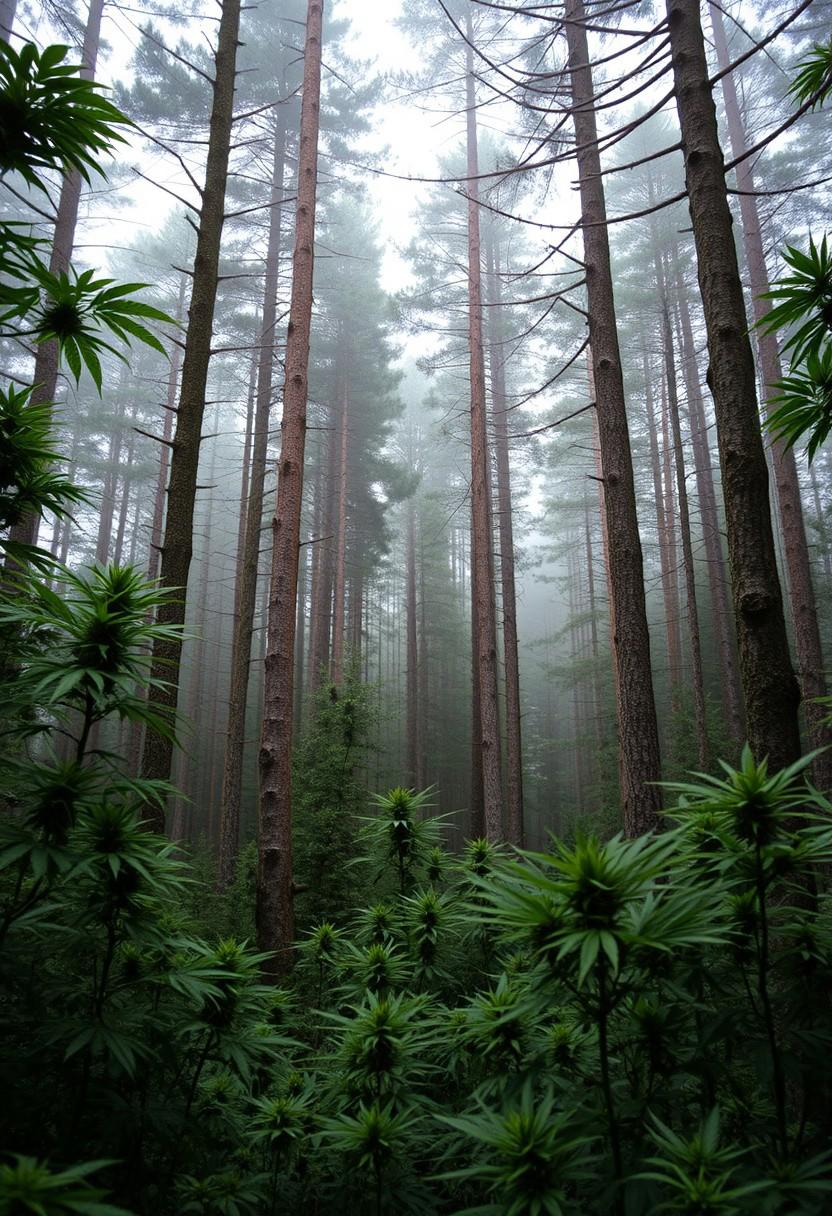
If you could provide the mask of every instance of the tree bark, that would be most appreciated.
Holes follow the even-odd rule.
[[[309,683],[311,692],[316,692],[326,678],[330,665],[333,602],[334,564],[334,533],[337,526],[337,503],[336,490],[337,464],[339,448],[335,426],[335,407],[330,410],[333,421],[329,434],[326,466],[327,470],[322,490],[323,502],[320,539],[316,546],[318,561],[316,593],[313,602],[313,610],[310,628]]]
[[[754,367],[733,235],[713,98],[709,82],[698,0],[667,0],[668,26],[689,200],[708,341],[710,363],[709,376],[714,396],[740,666],[750,746],[758,762],[766,756],[773,772],[789,764],[800,755],[797,709],[801,693],[791,665],[772,530],[766,462],[760,430]]]
[[[646,348],[642,347],[642,354],[645,382],[645,401],[653,487],[656,509],[660,573],[665,620],[665,630],[671,711],[677,710],[680,698],[681,674],[682,663],[679,624],[679,609],[674,566],[670,558],[671,547],[668,542],[668,533],[675,525],[672,511],[668,510],[662,476],[662,465],[654,407],[652,379]]]
[[[565,32],[567,39],[581,201],[590,334],[609,546],[611,612],[615,633],[614,657],[617,675],[621,794],[625,832],[633,836],[657,827],[660,794],[656,784],[661,774],[658,730],[651,671],[650,646],[630,444],[612,284],[604,191],[597,137],[592,70],[590,66],[583,0],[567,0]]]
[[[131,418],[125,456],[124,472],[121,481],[121,500],[113,554],[113,561],[116,566],[121,564],[130,496],[133,480],[131,473],[131,468],[134,454],[136,433],[132,423],[135,419]]]
[[[679,265],[678,248],[671,249],[671,262],[677,266],[678,320],[680,330],[684,377],[700,514],[708,575],[714,631],[716,636],[724,717],[729,736],[739,750],[744,739],[744,719],[737,663],[736,642],[732,627],[729,580],[727,576],[713,474],[711,453],[687,296]]]
[[[349,441],[348,433],[349,395],[347,376],[347,359],[344,358],[340,388],[339,428],[338,432],[337,523],[335,572],[333,603],[333,617],[331,674],[334,684],[340,684],[343,678],[346,606],[346,556],[348,467]]]
[[[422,790],[429,786],[427,761],[429,746],[429,661],[425,572],[424,531],[420,526],[419,551],[419,619],[418,642],[418,693],[417,697],[418,737],[416,779],[417,789]]]
[[[152,581],[158,577],[164,521],[173,424],[176,405],[176,397],[181,360],[181,346],[177,340],[173,345],[170,361],[165,405],[163,409],[163,425],[159,469],[156,488],[148,558],[148,576]],[[182,319],[186,286],[186,276],[181,274],[176,313],[177,323]]]
[[[124,411],[124,393],[126,376],[122,374],[115,415],[110,424],[110,435],[102,491],[101,506],[96,544],[95,561],[100,565],[105,566],[109,560],[120,468]]]
[[[261,309],[261,323],[257,340],[259,349],[252,351],[246,405],[246,417],[241,468],[240,499],[238,518],[234,598],[234,621],[238,619],[240,594],[243,578],[246,528],[251,485],[254,420],[258,381],[258,368],[263,347],[262,334],[263,326]]]
[[[256,909],[258,948],[274,953],[265,968],[272,977],[286,973],[291,965],[291,948],[294,932],[291,789],[294,653],[301,514],[302,505],[315,237],[323,0],[308,0],[298,167],[296,228],[283,402],[282,447],[278,465],[277,503],[273,524],[273,547],[264,689],[264,713],[259,762],[261,784]]]
[[[794,450],[777,438],[772,443],[772,462],[787,575],[796,654],[809,742],[813,749],[827,747],[832,741],[832,733],[825,723],[829,712],[815,700],[826,695],[825,671],[799,481]],[[771,302],[763,297],[770,287],[751,161],[746,158],[736,168],[743,239],[755,323],[759,325],[770,312]],[[746,133],[739,106],[734,76],[729,72],[721,80],[733,158],[741,156],[747,151]],[[783,378],[777,335],[758,328],[756,332],[762,381],[770,390]],[[717,6],[708,4],[719,70],[726,71],[730,61],[722,14]],[[827,751],[815,759],[813,770],[815,782],[823,791],[832,788],[832,752]],[[769,417],[777,407],[773,397],[766,397],[765,408]]]
[[[585,491],[584,502],[584,534],[587,576],[589,624],[590,628],[590,653],[592,660],[592,679],[593,719],[596,750],[595,763],[596,779],[600,784],[601,772],[601,752],[604,742],[602,711],[603,700],[600,680],[599,649],[593,546],[589,499]]]
[[[499,261],[499,246],[491,237],[487,251],[488,273],[492,288],[489,312],[489,364],[491,376],[492,414],[496,462],[498,529],[500,560],[500,579],[503,620],[503,647],[506,711],[506,798],[507,840],[516,846],[523,847],[523,784],[521,710],[513,526],[513,510],[509,450],[504,356],[502,348],[502,296]]]
[[[228,716],[220,799],[220,844],[218,878],[220,889],[225,889],[232,881],[238,853],[247,706],[261,538],[263,530],[264,494],[276,342],[277,295],[280,253],[281,215],[284,179],[286,133],[285,104],[278,103],[276,108],[271,186],[273,204],[270,210],[261,322],[258,337],[258,363],[250,476],[241,489],[248,492],[245,530],[235,602],[228,703]]]
[[[166,519],[160,566],[161,583],[176,593],[159,608],[158,621],[167,626],[182,626],[185,616],[188,576],[192,558],[194,509],[217,285],[232,123],[241,0],[222,0],[210,123],[207,162],[195,256],[188,327],[186,333],[179,400],[171,456]],[[152,673],[164,684],[151,690],[150,700],[160,710],[176,713],[182,640],[157,639],[153,647]],[[173,742],[149,730],[144,742],[143,775],[167,781],[171,771]],[[163,832],[165,813],[163,806],[149,816],[152,828]]]
[[[405,563],[406,569],[406,602],[405,606],[406,652],[406,760],[407,780],[414,787],[418,786],[419,760],[421,742],[419,738],[418,685],[417,610],[415,519],[414,505],[412,498],[408,504]]]
[[[694,564],[684,458],[679,412],[675,359],[669,311],[663,273],[660,289],[663,311],[663,339],[668,398],[668,410],[671,425],[675,464],[678,508],[681,535],[691,661],[691,674],[698,764],[701,771],[707,770],[710,762],[707,732],[703,674]]]
[[[486,837],[494,842],[503,839],[501,759],[498,696],[495,589],[494,584],[482,313],[481,253],[479,210],[477,127],[472,43],[473,33],[470,5],[467,10],[467,66],[466,71],[468,235],[468,274],[470,381],[472,558],[472,580],[476,605],[476,645],[475,656],[479,677],[479,731],[476,737],[482,768],[484,825]]]

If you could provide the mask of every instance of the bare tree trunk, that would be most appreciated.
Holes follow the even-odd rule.
[[[333,425],[330,431],[327,458],[327,471],[323,492],[324,500],[321,524],[322,535],[319,543],[317,593],[310,629],[310,688],[313,693],[318,690],[330,667],[334,570],[334,533],[337,526],[337,504],[336,491],[337,463],[339,447],[334,424],[335,412],[332,408]]]
[[[774,440],[771,446],[774,478],[786,566],[798,672],[802,688],[803,704],[810,744],[813,749],[827,747],[832,741],[832,733],[827,725],[828,711],[816,699],[826,695],[825,671],[799,481],[794,451],[781,440]],[[745,255],[750,285],[754,320],[758,325],[770,312],[771,302],[763,297],[770,287],[751,160],[745,158],[736,168]],[[734,76],[729,71],[721,80],[733,157],[740,157],[747,152],[746,135],[738,101]],[[782,379],[782,371],[776,334],[757,329],[757,340],[762,381],[770,389]],[[726,71],[730,61],[721,10],[715,5],[709,4],[715,47],[720,71]],[[815,781],[822,790],[832,789],[832,752],[826,751],[815,759],[813,771]],[[765,406],[768,416],[777,408],[773,398],[766,396]]]
[[[605,201],[597,137],[592,70],[590,64],[583,0],[566,0],[566,28],[580,187],[590,333],[609,545],[611,612],[615,630],[614,656],[617,674],[621,793],[625,831],[632,836],[657,827],[660,795],[657,785],[661,771],[657,721],[651,675],[650,646],[632,464],[611,272]]]
[[[495,842],[503,837],[502,792],[497,667],[496,617],[491,521],[485,375],[482,321],[481,247],[480,241],[477,131],[472,42],[473,34],[470,6],[466,11],[467,31],[466,105],[467,111],[468,275],[471,417],[471,459],[472,569],[477,625],[475,658],[479,676],[479,729],[478,738],[482,768],[484,824],[487,838]]]
[[[819,530],[819,540],[824,546],[823,558],[824,572],[827,581],[832,581],[832,552],[829,548],[826,539],[828,527],[824,519],[824,512],[820,495],[820,491],[814,466],[810,464],[809,471],[817,526]]]
[[[348,469],[348,431],[349,393],[347,379],[347,361],[345,357],[343,369],[340,395],[339,448],[337,483],[338,488],[336,554],[333,605],[332,656],[331,670],[332,679],[335,684],[341,684],[343,677],[344,645],[346,606],[346,548]]]
[[[322,563],[321,556],[322,548],[320,540],[322,533],[324,510],[324,465],[320,451],[314,470],[312,520],[312,531],[309,548],[311,561],[309,603],[309,620],[306,665],[306,678],[307,688],[310,693],[314,692],[315,686],[314,666],[316,637],[319,631],[319,608],[321,588]]]
[[[133,480],[130,469],[132,465],[135,447],[136,433],[131,424],[125,456],[124,474],[121,480],[121,500],[113,556],[113,560],[116,565],[121,565],[130,496]]]
[[[201,783],[206,764],[207,733],[203,725],[203,706],[211,713],[212,699],[203,695],[208,675],[216,673],[217,659],[205,661],[212,653],[208,638],[208,608],[214,514],[214,500],[209,492],[205,501],[204,529],[197,568],[198,576],[192,616],[193,640],[188,652],[189,663],[186,667],[188,677],[186,727],[179,776],[184,794],[192,800],[186,813],[183,797],[177,798],[170,833],[173,839],[182,839],[194,828],[194,807],[203,817],[199,826],[207,837],[206,807],[201,799]],[[216,470],[217,447],[215,439],[211,444],[208,471],[209,482],[213,483]],[[219,406],[215,408],[212,431],[218,428]],[[200,720],[199,732],[194,726]]]
[[[158,577],[164,521],[173,424],[181,359],[181,347],[179,342],[175,341],[171,352],[165,405],[163,409],[163,427],[161,441],[160,459],[149,548],[148,577],[153,580]],[[177,323],[182,319],[186,286],[186,276],[181,274],[176,313]]]
[[[597,610],[595,584],[593,543],[588,495],[584,495],[584,533],[588,589],[588,603],[590,634],[590,653],[593,665],[592,670],[593,720],[596,751],[595,762],[596,778],[599,784],[601,775],[601,751],[604,741],[602,717],[602,706],[603,702],[600,679],[599,656],[599,643],[597,621]]]
[[[234,618],[236,623],[239,615],[239,603],[243,574],[246,530],[252,471],[252,452],[255,408],[258,386],[258,368],[266,340],[263,336],[264,327],[261,314],[261,323],[257,339],[258,349],[252,350],[246,406],[246,413],[241,470],[240,499],[238,518],[234,596]],[[273,338],[268,338],[269,343],[273,342]],[[271,394],[271,382],[268,388]]]
[[[218,875],[219,887],[223,889],[232,881],[238,851],[245,739],[245,727],[251,666],[251,655],[264,507],[264,493],[276,342],[277,295],[280,252],[281,216],[284,176],[286,132],[285,104],[278,103],[275,123],[271,188],[273,200],[270,214],[263,294],[262,318],[258,336],[257,386],[250,477],[244,477],[243,491],[248,491],[244,540],[239,560],[239,575],[235,592],[235,610],[228,698],[228,716],[220,799],[220,845]]]
[[[479,838],[486,835],[481,738],[481,711],[480,666],[478,659],[478,642],[479,638],[478,609],[474,595],[472,581],[471,594],[472,696],[471,735],[471,774],[469,808],[470,831],[472,838]]]
[[[569,628],[570,647],[569,654],[572,684],[573,750],[572,760],[574,780],[574,805],[577,812],[583,812],[585,805],[585,794],[583,760],[584,740],[582,730],[578,666],[579,653],[578,632],[575,621],[579,610],[577,595],[578,568],[574,548],[569,547],[567,566]]]
[[[72,170],[64,176],[57,210],[49,268],[54,275],[67,272],[72,255],[83,179],[77,170]],[[59,349],[57,341],[51,340],[39,344],[36,349],[31,402],[37,404],[54,401],[57,385],[59,361]],[[90,0],[82,50],[80,76],[91,81],[95,74],[100,41],[100,32],[104,0]],[[37,544],[40,517],[36,512],[25,515],[10,531],[10,540],[20,544]],[[16,10],[16,0],[2,0],[7,9],[0,9],[0,24],[8,23],[11,30]]]
[[[688,299],[679,267],[679,252],[675,247],[671,252],[671,262],[677,266],[678,301],[684,376],[702,530],[708,574],[712,614],[717,644],[724,716],[729,735],[739,749],[744,737],[742,698],[737,667],[736,642],[731,623],[730,591],[723,550],[707,427],[693,337]]]
[[[294,731],[299,734],[302,724],[305,678],[305,666],[306,644],[305,640],[307,587],[308,577],[308,556],[309,542],[301,544],[299,556],[298,594],[295,653],[295,676]]]
[[[130,541],[128,562],[131,566],[135,566],[137,562],[138,540],[141,529],[141,519],[144,508],[145,496],[143,485],[138,485],[136,490],[133,523],[130,532]]]
[[[428,713],[429,699],[429,654],[427,640],[427,612],[425,578],[425,560],[423,531],[420,527],[419,560],[419,627],[418,650],[418,695],[417,699],[418,733],[417,765],[416,780],[418,789],[425,789],[429,785],[427,774],[427,761],[429,741],[429,717]]]
[[[754,369],[725,182],[724,168],[700,22],[699,0],[667,0],[668,25],[677,103],[685,161],[688,194],[708,339],[710,378],[715,404],[741,675],[751,749],[758,761],[767,756],[773,772],[793,762],[801,753],[797,713],[801,693],[791,665],[772,531],[767,469],[760,430]]]
[[[506,784],[507,838],[514,846],[523,847],[523,785],[521,711],[513,527],[513,510],[509,450],[505,377],[505,356],[501,347],[502,326],[499,248],[491,239],[488,244],[487,257],[489,278],[492,285],[492,296],[489,318],[491,393],[496,462],[501,595],[503,618],[503,640],[506,710]]]
[[[95,561],[102,566],[107,564],[110,553],[121,457],[124,411],[124,390],[126,386],[126,376],[123,371],[120,380],[116,413],[112,423],[107,455],[96,544]]]
[[[167,626],[182,626],[185,616],[188,577],[193,551],[193,520],[200,446],[210,357],[232,124],[241,0],[222,0],[217,50],[205,180],[202,191],[189,318],[185,342],[180,392],[170,467],[166,519],[160,571],[162,585],[177,592],[159,608],[158,621]],[[182,643],[181,638],[155,640],[152,673],[163,683],[151,690],[150,700],[160,710],[176,713]],[[155,732],[147,731],[144,744],[143,776],[164,780],[170,778],[173,742]],[[158,831],[164,831],[164,807],[150,814],[151,826]]]
[[[408,504],[405,563],[406,571],[406,759],[407,780],[414,786],[418,786],[419,762],[421,743],[419,738],[418,685],[417,612],[415,518],[414,505],[412,498]]]
[[[662,477],[662,463],[655,416],[652,380],[652,370],[649,365],[646,347],[642,347],[642,354],[645,382],[645,401],[653,487],[656,509],[660,573],[665,620],[665,630],[671,710],[677,711],[680,698],[681,674],[682,663],[679,624],[679,610],[674,565],[671,560],[668,533],[675,526],[672,511],[668,509]]]
[[[277,503],[273,525],[273,548],[265,672],[263,724],[260,753],[261,785],[256,910],[257,933],[259,949],[275,952],[265,967],[272,976],[283,974],[291,967],[291,946],[294,934],[291,791],[294,653],[301,510],[302,503],[315,235],[323,0],[308,0],[298,171],[296,230],[283,402],[282,447],[278,465]]]
[[[683,450],[679,412],[675,358],[663,271],[660,289],[663,307],[663,336],[669,412],[672,431],[675,462],[678,507],[682,547],[691,660],[691,673],[698,762],[700,770],[706,770],[710,762],[707,732],[700,635],[696,593],[695,574]]]

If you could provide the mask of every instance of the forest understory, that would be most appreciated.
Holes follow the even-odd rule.
[[[118,0],[0,0],[0,1216],[441,1216],[824,1216],[832,1211],[832,710],[826,673],[832,638],[832,255],[828,241],[832,23],[829,0],[390,0],[261,0],[132,7]]]

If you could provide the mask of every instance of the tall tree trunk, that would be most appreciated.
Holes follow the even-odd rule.
[[[135,447],[136,432],[131,424],[126,448],[124,474],[121,480],[121,499],[113,556],[113,560],[116,565],[121,564],[131,490],[133,483],[131,472]]]
[[[108,563],[112,540],[112,535],[121,460],[121,451],[123,435],[124,403],[124,394],[126,386],[126,375],[121,373],[116,411],[110,426],[110,434],[102,492],[101,506],[96,544],[95,561],[102,566]]]
[[[144,488],[140,483],[136,489],[133,523],[130,532],[130,540],[128,561],[131,566],[135,566],[137,562],[138,542],[141,529],[141,522],[145,499]]]
[[[832,733],[825,723],[829,712],[815,700],[826,695],[825,671],[799,481],[794,451],[778,438],[771,445],[774,478],[787,575],[797,664],[803,697],[803,706],[811,748],[823,748],[832,743]],[[771,302],[763,297],[770,287],[751,160],[745,159],[736,168],[745,255],[752,298],[753,317],[758,326],[771,310]],[[777,403],[765,393],[782,379],[782,371],[776,334],[757,329],[757,341],[766,412],[770,417]],[[741,157],[747,150],[746,135],[738,100],[734,75],[728,72],[721,81],[733,158]],[[715,5],[709,4],[715,47],[720,71],[726,71],[730,61],[721,10]],[[813,771],[815,781],[822,790],[832,789],[832,752],[827,751],[814,760]]]
[[[163,423],[159,467],[156,488],[148,558],[148,577],[154,581],[158,576],[163,532],[172,433],[182,349],[177,339],[173,345],[170,361],[165,404],[163,410]],[[183,313],[187,276],[181,274],[175,319],[180,323]]]
[[[412,497],[408,504],[405,562],[406,594],[405,612],[406,646],[406,767],[408,783],[418,787],[419,761],[421,742],[419,738],[418,674],[417,623],[417,590],[415,520],[415,510]]]
[[[189,569],[192,560],[194,506],[211,346],[232,124],[241,0],[222,0],[214,80],[207,160],[194,265],[188,326],[186,333],[179,400],[171,459],[164,538],[161,550],[161,583],[177,592],[158,609],[159,624],[177,627],[184,623]],[[182,638],[155,640],[151,672],[161,683],[151,690],[150,701],[160,710],[176,713]],[[144,739],[143,776],[164,780],[170,778],[173,742],[150,730]],[[164,831],[165,812],[162,806],[148,816],[154,829]]]
[[[599,661],[599,647],[593,547],[591,521],[588,494],[584,495],[584,534],[588,591],[588,604],[590,635],[590,654],[592,661],[592,691],[594,735],[596,748],[595,765],[597,783],[600,785],[601,771],[601,751],[604,741],[602,714],[603,702]]]
[[[682,659],[679,626],[679,609],[674,564],[671,560],[668,533],[675,525],[672,511],[668,509],[662,475],[662,463],[654,407],[652,376],[646,349],[643,345],[642,354],[645,382],[645,401],[653,487],[656,509],[660,573],[664,612],[671,710],[675,712],[678,708],[680,696]]]
[[[314,668],[316,639],[319,628],[318,616],[319,612],[322,567],[320,538],[322,534],[324,511],[324,466],[322,453],[319,447],[317,459],[313,468],[312,532],[309,547],[311,551],[309,558],[310,563],[309,618],[306,665],[306,680],[308,691],[314,693],[315,685]]]
[[[331,673],[333,682],[339,685],[343,680],[346,604],[346,555],[347,521],[348,460],[349,447],[348,438],[349,392],[347,374],[347,360],[345,356],[340,387],[340,413],[338,434],[337,519],[335,574],[333,606],[332,657]]]
[[[824,573],[827,581],[832,581],[832,551],[829,547],[828,540],[828,526],[825,520],[823,505],[821,501],[819,486],[814,466],[810,465],[809,469],[811,486],[816,518],[816,524],[819,534],[819,542],[823,547],[823,557]]]
[[[471,583],[471,642],[472,670],[471,693],[471,767],[469,809],[470,833],[472,838],[480,838],[486,835],[481,737],[481,671],[478,656],[479,629],[478,618],[478,608]]]
[[[706,770],[710,761],[708,744],[699,623],[696,593],[695,573],[682,439],[679,412],[675,358],[669,312],[662,269],[660,289],[663,311],[663,339],[668,398],[668,409],[671,425],[675,462],[678,509],[681,535],[691,661],[691,673],[695,727],[697,744],[697,760],[700,770]]]
[[[228,716],[220,799],[220,843],[218,881],[222,890],[232,881],[238,852],[245,740],[245,730],[260,549],[263,524],[265,481],[276,342],[277,294],[280,256],[281,215],[284,180],[286,134],[286,111],[284,102],[276,106],[271,187],[273,202],[270,212],[261,321],[258,337],[257,382],[250,477],[245,476],[242,489],[247,495],[245,531],[236,590],[228,701]]]
[[[261,322],[258,333],[258,348],[252,351],[246,406],[246,417],[241,468],[240,499],[238,518],[235,578],[234,591],[234,620],[238,619],[240,594],[243,577],[246,529],[252,470],[252,453],[255,407],[258,382],[258,366],[261,361],[264,340],[263,336],[262,311]]]
[[[427,640],[427,609],[425,579],[424,529],[420,526],[419,553],[419,626],[418,649],[418,695],[417,699],[418,733],[417,765],[416,778],[417,788],[421,790],[428,787],[427,762],[429,743],[429,682],[429,654]]]
[[[304,698],[306,642],[305,638],[309,543],[301,543],[299,557],[298,596],[296,630],[295,657],[295,674],[294,731],[299,734],[302,724]]]
[[[668,27],[692,221],[710,356],[709,376],[714,395],[740,667],[750,747],[758,761],[767,756],[773,772],[792,762],[801,752],[797,717],[800,692],[791,664],[772,531],[766,462],[760,430],[754,367],[733,235],[713,98],[709,82],[698,0],[667,0]]]
[[[489,362],[491,377],[492,411],[496,465],[501,598],[502,602],[506,713],[506,784],[507,838],[514,846],[523,847],[523,783],[521,713],[513,525],[513,510],[509,450],[501,301],[502,295],[499,260],[499,244],[494,245],[493,234],[488,244],[487,257],[489,280],[492,287],[489,314]]]
[[[726,570],[708,434],[686,288],[681,274],[678,248],[672,248],[671,261],[677,267],[678,321],[680,330],[684,377],[700,514],[709,583],[713,624],[717,644],[724,717],[729,736],[739,749],[744,739],[743,709],[737,662],[736,642],[732,626],[729,581]]]
[[[291,946],[294,934],[291,791],[294,653],[301,512],[302,503],[315,235],[323,0],[308,0],[299,152],[296,227],[291,298],[286,353],[281,452],[278,465],[277,503],[273,525],[273,547],[264,689],[264,714],[260,753],[261,784],[256,909],[257,936],[260,949],[275,952],[265,967],[272,976],[285,973],[291,967]]]
[[[327,472],[323,486],[322,533],[318,546],[318,576],[313,618],[310,625],[310,688],[313,693],[319,689],[330,668],[335,546],[334,535],[337,525],[337,499],[336,490],[339,447],[335,425],[335,407],[331,410],[333,423],[330,430],[327,454]]]
[[[573,748],[572,758],[574,781],[574,810],[580,814],[585,808],[585,789],[583,760],[585,741],[583,737],[578,668],[579,653],[578,630],[576,626],[576,619],[579,609],[577,593],[578,565],[575,551],[570,542],[567,565],[569,631],[570,644],[569,655],[572,684]]]
[[[592,70],[590,64],[583,0],[566,0],[566,28],[581,201],[590,334],[609,546],[611,610],[615,631],[614,657],[617,675],[621,794],[625,832],[634,835],[657,827],[660,794],[656,784],[661,774],[658,729],[651,673],[650,646],[632,464],[613,291],[603,183],[597,137]]]
[[[72,255],[83,179],[78,170],[71,170],[63,178],[55,222],[49,268],[52,274],[57,275],[67,272]],[[57,385],[59,361],[59,349],[57,341],[51,340],[39,344],[36,349],[31,402],[37,404],[54,401]],[[90,0],[81,54],[80,77],[91,81],[95,74],[99,49],[101,24],[104,0]],[[10,530],[10,540],[23,544],[37,544],[40,516],[36,513],[28,513]],[[0,9],[0,22],[8,20],[10,27],[15,17],[16,0],[2,0],[8,10]]]
[[[472,569],[477,625],[475,659],[479,675],[479,731],[477,739],[481,755],[485,835],[493,842],[503,838],[502,791],[497,666],[496,617],[491,520],[484,352],[483,343],[480,223],[479,208],[477,125],[472,42],[473,36],[470,5],[466,12],[467,26],[466,108],[467,112],[468,273],[470,379]]]
[[[207,764],[206,752],[208,733],[202,720],[202,711],[211,711],[211,697],[203,695],[207,680],[217,670],[217,658],[209,662],[207,658],[212,652],[208,637],[208,609],[214,515],[214,500],[210,492],[205,499],[204,531],[202,535],[197,571],[196,594],[192,603],[193,640],[187,655],[189,662],[185,666],[188,679],[186,724],[179,773],[183,793],[192,801],[186,812],[184,799],[178,797],[171,827],[172,839],[180,839],[193,830],[195,810],[202,817],[199,825],[201,832],[207,835],[207,809],[201,799],[201,782]],[[208,473],[209,483],[213,483],[216,471],[217,445],[214,439],[210,446]],[[217,431],[219,423],[219,406],[215,406],[212,430]],[[195,728],[199,718],[200,730]]]

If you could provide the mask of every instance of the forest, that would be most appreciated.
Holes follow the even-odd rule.
[[[824,1216],[832,1211],[832,627],[832,139],[832,2],[824,0],[202,0],[0,0],[0,1216],[653,1216]]]

